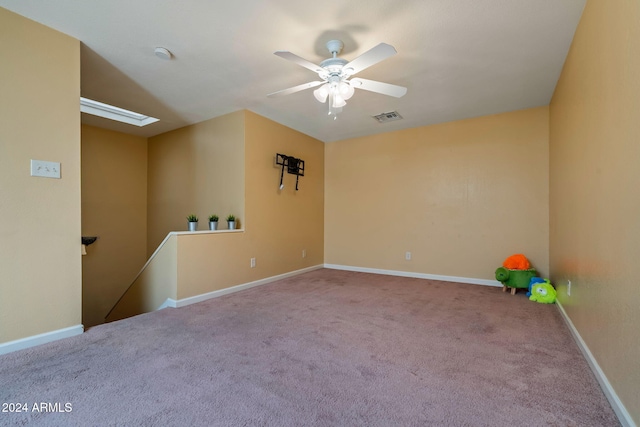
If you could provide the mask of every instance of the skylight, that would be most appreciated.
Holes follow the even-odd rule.
[[[89,114],[125,123],[142,127],[159,121],[159,119],[134,112],[107,104],[81,97],[80,100],[80,111]]]

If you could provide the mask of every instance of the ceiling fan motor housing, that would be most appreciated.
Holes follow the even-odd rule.
[[[330,76],[338,76],[342,78],[345,77],[342,75],[343,67],[350,61],[336,57],[342,50],[344,46],[343,42],[339,40],[331,40],[326,43],[326,47],[332,55],[332,58],[325,59],[320,63],[320,67],[327,72],[324,76],[321,73],[321,78],[327,79]]]
[[[339,58],[330,58],[325,60],[320,63],[320,67],[323,69],[327,76],[334,75],[340,75],[343,68],[348,62],[347,60]],[[326,78],[325,77],[321,75],[322,78]]]

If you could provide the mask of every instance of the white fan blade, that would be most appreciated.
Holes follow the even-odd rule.
[[[325,83],[325,81],[315,81],[306,83],[293,87],[275,92],[271,93],[266,96],[270,97],[274,97],[286,95],[294,93],[300,91],[318,86]]]
[[[399,98],[405,95],[407,91],[406,87],[399,86],[381,82],[359,78],[354,78],[350,80],[351,85],[355,88],[379,93]]]
[[[343,66],[343,72],[349,75],[353,75],[392,56],[397,53],[394,47],[384,43],[380,43],[380,44],[369,50]]]
[[[291,61],[308,69],[317,73],[324,71],[320,66],[315,64],[288,51],[277,51],[273,53],[278,56]]]

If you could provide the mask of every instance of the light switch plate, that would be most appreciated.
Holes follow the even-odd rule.
[[[54,162],[37,160],[31,159],[31,176],[43,177],[60,179],[61,177],[60,168],[61,166],[59,162]]]

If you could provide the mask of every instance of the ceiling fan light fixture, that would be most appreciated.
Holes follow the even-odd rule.
[[[339,92],[341,96],[344,100],[346,100],[350,99],[353,95],[355,91],[354,89],[348,81],[341,81],[339,85]]]
[[[340,108],[345,106],[346,104],[346,102],[342,96],[338,93],[337,93],[333,95],[332,100],[332,106],[335,108]]]
[[[337,115],[342,112],[343,108],[341,107],[334,107],[332,103],[330,101],[329,105],[329,109],[328,113],[329,117],[333,117],[333,121],[337,119]]]
[[[328,84],[324,84],[317,89],[313,92],[315,97],[319,102],[324,103],[325,103],[329,94]]]

